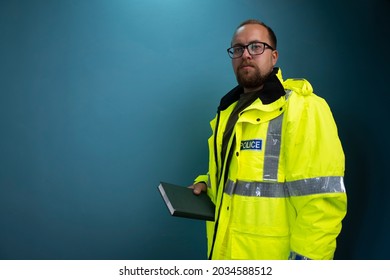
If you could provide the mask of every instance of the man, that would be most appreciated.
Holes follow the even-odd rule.
[[[270,27],[257,20],[248,20],[240,25],[235,32],[228,53],[232,60],[232,65],[239,85],[226,94],[221,100],[216,117],[211,123],[213,133],[209,140],[209,170],[207,174],[198,176],[192,186],[194,193],[206,192],[216,206],[215,222],[207,222],[208,254],[210,259],[333,259],[336,246],[336,239],[341,230],[341,222],[346,214],[346,194],[343,181],[345,158],[332,114],[325,100],[315,95],[309,82],[303,79],[293,79],[283,80],[280,69],[275,67],[278,57],[276,36]]]

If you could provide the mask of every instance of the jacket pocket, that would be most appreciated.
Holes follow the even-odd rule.
[[[274,228],[266,230],[262,229],[260,234],[251,232],[246,232],[235,230],[232,231],[231,236],[231,255],[232,259],[251,260],[280,260],[287,259],[290,251],[289,240],[289,229],[276,229]]]

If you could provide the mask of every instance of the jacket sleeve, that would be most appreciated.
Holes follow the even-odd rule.
[[[286,127],[284,138],[286,142],[285,163],[286,185],[290,195],[290,201],[295,210],[296,218],[292,228],[290,241],[291,247],[291,255],[297,259],[333,259],[336,246],[336,239],[341,230],[341,223],[346,214],[347,208],[347,199],[343,180],[345,159],[341,143],[339,139],[336,125],[329,107],[325,100],[317,96],[313,93],[305,95],[293,93],[288,100]]]
[[[216,180],[216,174],[215,162],[218,160],[213,156],[215,156],[214,149],[214,137],[216,137],[215,133],[217,122],[217,115],[215,118],[210,121],[210,124],[212,132],[211,136],[208,138],[209,158],[209,162],[208,171],[206,174],[202,174],[196,177],[194,181],[194,184],[201,182],[202,182],[206,183],[207,187],[207,193],[213,202],[215,202],[215,187],[213,188],[216,184],[215,180]]]
[[[202,182],[206,183],[207,186],[208,184],[208,176],[207,174],[205,175],[200,175],[195,178],[194,183],[194,184]]]

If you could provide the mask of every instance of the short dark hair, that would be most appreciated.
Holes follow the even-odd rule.
[[[236,29],[236,31],[240,28],[246,25],[251,24],[257,24],[262,26],[266,28],[268,32],[271,46],[275,49],[277,49],[277,39],[275,34],[273,30],[267,25],[263,22],[259,20],[255,19],[248,19],[241,23]]]

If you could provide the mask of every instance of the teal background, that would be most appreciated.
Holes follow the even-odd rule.
[[[388,238],[390,215],[388,172],[389,167],[388,104],[388,77],[389,0],[331,1],[287,0],[265,1],[178,0],[50,1],[1,0],[0,8],[0,259],[206,259],[206,244],[204,222],[170,216],[157,191],[160,180],[186,185],[207,169],[207,139],[210,134],[209,121],[214,115],[220,98],[236,84],[227,51],[234,28],[246,18],[258,18],[270,25],[279,37],[279,63],[285,77],[304,77],[312,83],[316,93],[327,100],[332,109],[346,153],[346,170],[345,181],[349,197],[348,211],[338,243],[336,259],[390,259],[390,242]]]

